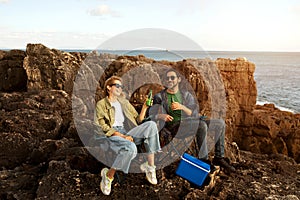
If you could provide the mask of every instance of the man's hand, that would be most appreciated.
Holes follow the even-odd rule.
[[[188,108],[184,105],[181,104],[177,102],[173,102],[171,105],[171,109],[174,110],[181,110],[187,114],[189,116],[193,115],[192,114],[192,110]]]
[[[174,110],[183,110],[183,105],[177,102],[173,102],[171,105],[171,109]]]
[[[169,122],[173,120],[173,117],[171,115],[165,114],[158,114],[158,117],[157,118],[166,122]]]

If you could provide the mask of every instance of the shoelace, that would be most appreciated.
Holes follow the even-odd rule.
[[[153,179],[155,178],[155,167],[151,166],[148,165],[147,168],[147,174],[149,174],[152,180]]]
[[[156,175],[155,177],[155,171],[151,172],[149,172],[151,177],[151,179],[155,179]]]
[[[105,185],[109,186],[110,188],[111,186],[111,182],[112,184],[113,179],[111,179],[107,176],[106,175],[105,181]]]

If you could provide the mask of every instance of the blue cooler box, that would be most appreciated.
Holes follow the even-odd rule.
[[[201,186],[210,171],[210,165],[186,153],[185,152],[181,158],[179,165],[176,171],[176,174],[181,177],[199,186]]]

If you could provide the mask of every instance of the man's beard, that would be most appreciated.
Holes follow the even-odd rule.
[[[174,85],[173,83],[171,87],[167,87],[171,90],[174,90],[178,85],[178,83],[177,81]]]

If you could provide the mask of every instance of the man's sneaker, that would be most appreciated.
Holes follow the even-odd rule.
[[[236,171],[236,169],[228,163],[225,159],[226,158],[221,157],[223,158],[214,157],[213,162],[213,164],[221,167],[224,168],[225,172],[231,173]]]
[[[140,167],[141,170],[146,173],[146,178],[151,184],[156,185],[157,183],[156,172],[156,168],[157,167],[148,165],[148,162],[144,162],[146,163],[143,163]]]
[[[111,178],[107,177],[108,168],[103,168],[101,171],[101,175],[102,179],[100,184],[100,188],[103,194],[105,195],[109,195],[111,191],[111,184],[113,180],[114,179],[109,179]]]

